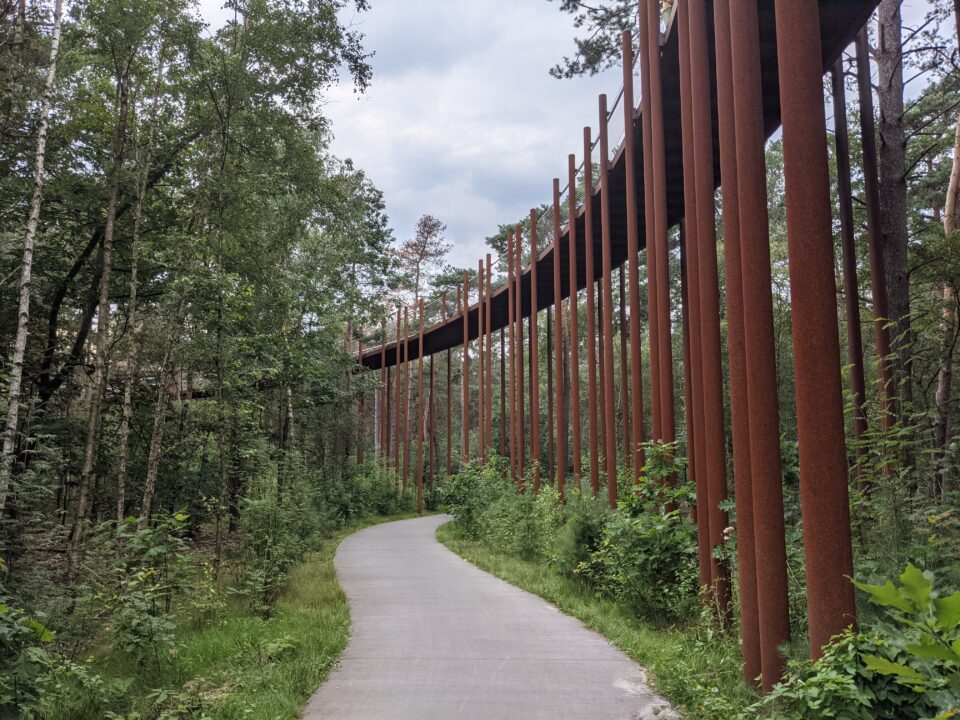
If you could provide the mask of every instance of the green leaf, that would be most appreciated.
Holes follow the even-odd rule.
[[[951,630],[957,627],[960,622],[960,590],[949,596],[935,600],[935,615],[940,626],[946,630]]]
[[[913,611],[913,606],[908,598],[898,588],[893,585],[891,581],[887,581],[884,585],[871,585],[854,581],[855,586],[859,589],[869,594],[871,602],[880,605],[893,607],[907,613]]]
[[[930,580],[925,574],[912,564],[908,564],[907,567],[901,575],[900,579],[903,585],[903,594],[910,598],[917,608],[921,610],[925,609],[929,603],[932,585]]]
[[[941,644],[927,641],[924,641],[919,644],[912,644],[907,646],[907,650],[914,656],[921,659],[930,660],[940,660],[957,662],[960,661],[960,657],[950,648]]]
[[[862,655],[863,659],[867,668],[883,675],[891,675],[908,684],[923,684],[924,678],[918,671],[905,665],[888,660],[884,658],[872,655]]]

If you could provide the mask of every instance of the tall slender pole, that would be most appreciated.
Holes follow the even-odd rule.
[[[740,598],[740,619],[742,639],[743,673],[745,682],[754,683],[761,673],[754,539],[754,524],[749,435],[750,427],[747,406],[746,363],[744,345],[744,317],[740,242],[739,197],[735,136],[729,6],[725,3],[715,3],[714,16],[719,139],[721,166],[724,258],[727,310],[730,405],[737,528],[738,575]]]
[[[504,457],[508,448],[507,445],[507,428],[506,395],[507,391],[505,367],[506,363],[505,338],[505,331],[502,327],[500,333],[500,456]]]
[[[549,304],[546,309],[546,334],[547,370],[546,374],[547,380],[547,397],[548,431],[547,435],[548,445],[548,477],[554,479],[555,447],[555,429],[554,406],[555,396],[553,390],[554,367],[553,362],[553,328],[552,321],[553,309]]]
[[[486,386],[485,371],[486,371],[484,342],[485,338],[484,325],[485,306],[484,301],[484,268],[483,263],[481,259],[478,263],[478,385],[479,392],[478,397],[478,460],[483,461],[485,452],[486,440],[486,421],[485,417],[486,409],[486,401],[485,396]]]
[[[554,402],[557,412],[557,427],[555,468],[556,472],[556,489],[561,502],[565,496],[565,479],[567,464],[566,441],[566,428],[563,422],[563,397],[564,385],[563,362],[563,310],[561,292],[560,225],[560,196],[559,179],[553,178],[553,272],[554,306],[556,315],[554,345],[554,387],[555,397]]]
[[[387,425],[387,415],[386,410],[388,401],[389,389],[388,380],[389,374],[386,365],[386,325],[384,320],[381,325],[381,342],[380,353],[381,371],[380,375],[381,387],[379,394],[378,443],[378,452],[381,462],[385,460],[388,454]]]
[[[757,4],[752,0],[731,0],[729,7],[734,105],[741,262],[748,413],[750,420],[750,450],[756,566],[756,581],[762,675],[762,688],[769,689],[780,679],[785,665],[779,650],[790,638],[780,454],[778,387],[773,316],[771,269],[767,207],[763,102]]]
[[[400,472],[401,452],[401,433],[402,413],[401,409],[402,377],[401,329],[401,308],[397,307],[395,355],[395,383],[396,389],[394,413],[394,471],[398,476]]]
[[[423,364],[424,354],[423,348],[424,330],[424,300],[420,299],[418,308],[419,318],[418,351],[418,393],[417,416],[417,512],[422,514],[423,506],[423,448],[425,431],[424,384]]]
[[[816,0],[776,0],[776,23],[782,124],[787,228],[800,467],[800,489],[805,551],[810,654],[818,658],[829,639],[856,621],[854,590],[848,579],[853,573],[839,353],[826,131],[821,70],[819,6]]]
[[[452,414],[453,398],[451,394],[452,384],[452,365],[451,350],[448,348],[446,352],[446,457],[446,474],[449,479],[452,474]]]
[[[614,405],[614,371],[613,358],[612,291],[611,274],[612,270],[610,221],[608,121],[607,96],[604,94],[599,97],[600,171],[601,218],[602,242],[602,320],[603,366],[604,384],[605,450],[608,502],[611,508],[617,507],[617,470],[616,429]]]
[[[428,406],[428,422],[427,426],[428,440],[429,488],[431,492],[434,490],[436,473],[436,460],[438,456],[438,449],[436,440],[435,425],[435,357],[431,354],[429,369]]]
[[[624,142],[624,151],[626,182],[626,213],[628,246],[629,292],[630,373],[632,393],[630,410],[631,432],[628,446],[635,484],[639,479],[644,462],[642,448],[644,440],[643,417],[643,387],[641,347],[639,266],[639,251],[635,157],[633,126],[635,107],[633,76],[633,45],[631,31],[623,31],[622,36],[623,78],[623,104],[625,133]]]
[[[361,388],[358,404],[358,414],[356,450],[356,464],[361,466],[364,462],[363,447],[365,440],[365,419],[366,415],[365,400],[365,394]],[[358,340],[358,350],[357,361],[361,370],[363,367],[362,361],[363,355],[363,340]]]
[[[492,271],[491,256],[488,252],[485,259],[486,307],[484,315],[487,353],[486,354],[486,376],[487,384],[485,397],[487,405],[486,415],[487,429],[486,427],[487,452],[492,446],[492,354],[492,323],[491,319],[492,293]]]
[[[463,353],[462,386],[462,450],[461,454],[463,464],[469,463],[470,421],[470,400],[469,387],[470,383],[469,372],[469,273],[465,270],[463,276],[462,312],[463,316]]]
[[[576,166],[575,155],[571,154],[568,157],[568,213],[569,283],[570,349],[570,387],[572,430],[573,473],[579,488],[582,464],[581,441],[582,435],[581,426],[579,368],[579,328],[577,248],[576,221],[577,207]]]
[[[842,58],[838,58],[831,72],[837,171],[838,206],[841,229],[841,260],[843,275],[845,310],[847,325],[847,360],[851,367],[850,382],[854,406],[853,421],[854,436],[857,441],[856,453],[858,477],[862,477],[866,448],[860,442],[868,428],[865,400],[865,373],[859,301],[859,287],[857,275],[848,129],[846,113],[845,85]]]
[[[403,313],[404,375],[402,398],[403,408],[403,418],[402,422],[403,446],[402,489],[406,490],[408,486],[410,455],[409,413],[410,399],[409,354],[408,315],[408,308],[404,306]]]
[[[593,192],[592,169],[592,151],[591,132],[589,126],[583,129],[584,173],[584,234],[586,289],[586,345],[588,368],[588,416],[589,438],[589,476],[591,492],[595,498],[599,493],[598,430],[597,393],[596,328],[595,305],[594,301],[595,281],[592,203]]]
[[[631,430],[630,393],[627,345],[627,331],[626,302],[627,288],[625,267],[622,263],[619,268],[619,313],[620,347],[620,378],[622,411],[621,415],[622,433],[623,441],[622,445],[625,467],[629,467],[632,459],[631,444],[632,435]]]
[[[530,361],[531,365],[530,376],[530,424],[531,462],[533,469],[533,493],[539,492],[541,483],[539,423],[539,376],[537,264],[538,257],[537,216],[536,210],[530,209],[530,308],[529,331]]]
[[[510,366],[510,416],[509,420],[510,428],[509,444],[511,477],[514,481],[519,481],[517,464],[516,411],[517,404],[516,391],[516,347],[515,324],[515,312],[516,296],[514,280],[514,261],[515,257],[513,249],[514,237],[512,227],[507,234],[508,298],[508,315]]]
[[[711,588],[713,580],[713,561],[710,546],[710,517],[703,415],[703,388],[699,291],[695,288],[699,278],[699,254],[696,183],[693,147],[692,114],[684,109],[681,118],[683,145],[683,173],[685,218],[684,222],[688,284],[689,341],[690,347],[692,393],[689,411],[693,416],[695,448],[692,456],[694,477],[696,485],[699,578],[702,587]],[[689,108],[691,103],[690,47],[687,6],[683,3],[678,6],[680,90],[682,108]]]
[[[518,460],[517,464],[518,476],[521,482],[523,481],[525,465],[524,461],[525,447],[525,404],[523,320],[522,295],[522,227],[518,225],[515,230],[516,234],[514,249],[516,258],[515,267],[515,276],[516,288],[514,305],[516,314],[517,332],[516,360],[517,376],[517,426]]]

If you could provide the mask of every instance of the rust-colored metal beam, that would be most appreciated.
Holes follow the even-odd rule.
[[[701,340],[706,464],[710,513],[710,534],[712,562],[712,583],[719,612],[723,620],[727,622],[730,599],[729,571],[725,563],[716,558],[716,551],[724,545],[724,530],[728,525],[727,512],[720,507],[727,498],[726,453],[719,304],[718,261],[716,251],[713,148],[708,22],[706,0],[687,0],[689,15],[691,88],[693,101],[691,105],[697,206],[698,246],[700,307],[701,311]]]
[[[657,342],[660,410],[660,440],[671,444],[675,439],[675,411],[673,391],[673,365],[671,331],[668,231],[670,226],[668,218],[665,132],[661,75],[659,5],[651,0],[648,19],[650,66],[651,122],[654,226],[657,300],[656,304],[658,343]]]
[[[487,454],[492,446],[492,407],[492,354],[491,310],[492,278],[491,254],[487,253],[485,260],[485,278],[486,290],[485,299],[486,303],[485,316],[485,330],[487,351],[486,356],[486,379],[487,383],[486,390],[486,434],[487,446],[485,450]]]
[[[536,258],[538,257],[537,214],[536,209],[530,209],[530,255],[531,259],[530,276],[530,302],[531,308],[529,324],[530,361],[531,365],[530,378],[530,411],[531,417],[530,428],[531,462],[533,469],[533,493],[539,492],[541,483],[539,421],[539,370],[538,323],[537,268]]]
[[[396,382],[395,380],[396,392],[394,414],[394,472],[398,475],[400,471],[401,451],[401,431],[402,415],[401,406],[402,384],[401,367],[399,361],[395,365]],[[402,329],[401,322],[401,308],[397,307],[396,330],[396,344],[395,346],[398,350],[398,355],[401,347],[401,333]]]
[[[585,201],[584,208],[585,258],[586,290],[586,348],[588,359],[588,416],[589,438],[589,476],[591,492],[595,498],[599,493],[599,463],[597,390],[596,333],[596,312],[594,299],[595,287],[595,268],[594,270],[592,203]],[[592,151],[591,128],[585,127],[583,131],[584,173],[585,196],[592,194]]]
[[[548,431],[547,435],[548,445],[548,476],[552,481],[555,477],[554,471],[555,455],[555,428],[554,405],[555,397],[553,387],[554,368],[553,359],[553,330],[552,317],[553,313],[552,306],[548,306],[546,310],[546,334],[547,370],[546,374],[547,380],[547,397]]]
[[[620,372],[622,447],[625,468],[630,468],[632,457],[631,449],[632,435],[631,428],[629,368],[628,348],[628,331],[626,309],[626,303],[627,289],[625,268],[623,264],[618,268],[619,282],[619,296],[618,300],[619,308]]]
[[[380,375],[381,387],[379,394],[379,407],[378,430],[379,437],[378,452],[381,462],[385,461],[388,455],[387,426],[386,420],[387,416],[386,410],[389,391],[388,379],[389,375],[387,368],[385,359],[386,353],[386,324],[384,320],[381,325],[381,371]]]
[[[577,285],[577,236],[576,232],[577,216],[576,162],[574,154],[569,154],[568,159],[568,234],[569,260],[568,264],[570,293],[569,297],[570,343],[570,384],[573,474],[579,488],[582,463],[581,446],[581,426],[579,368],[579,316]]]
[[[768,689],[780,679],[784,668],[784,660],[779,650],[790,638],[783,509],[777,374],[772,302],[772,287],[767,204],[763,104],[757,3],[753,0],[731,0],[729,6],[734,106],[741,263],[741,275],[743,286],[744,334],[748,412],[750,420],[750,463],[752,486],[757,599],[762,676],[761,686]]]
[[[462,388],[462,440],[461,457],[464,464],[469,462],[470,422],[470,393],[469,388],[470,384],[469,367],[469,315],[467,311],[469,307],[469,273],[464,269],[463,274],[463,292],[462,296],[463,312],[463,336],[465,340],[463,344],[463,355],[461,384]]]
[[[605,94],[599,97],[599,134],[602,252],[602,322],[603,366],[601,370],[604,377],[605,455],[608,503],[612,509],[617,507],[617,455],[616,428],[614,406],[614,368],[613,359],[612,290],[611,275],[612,271],[611,252],[609,187],[609,159],[607,98]]]
[[[830,638],[855,622],[856,612],[853,587],[848,579],[853,573],[842,399],[831,220],[830,191],[820,55],[820,13],[817,0],[775,0],[786,199],[787,238],[792,302],[793,340],[801,489],[809,626],[810,656],[819,657]]]
[[[555,486],[561,501],[565,498],[565,479],[567,466],[566,439],[566,430],[563,420],[563,397],[564,385],[563,362],[563,312],[561,288],[560,232],[560,193],[559,178],[553,178],[553,273],[555,322],[554,385],[555,396],[554,401],[557,413],[557,427],[555,467],[556,471]]]
[[[712,587],[712,560],[710,546],[710,518],[704,435],[700,303],[697,287],[699,280],[699,253],[697,211],[696,179],[693,153],[692,114],[686,110],[681,113],[683,144],[683,181],[684,187],[686,268],[688,283],[689,346],[692,393],[688,410],[693,418],[695,447],[691,457],[696,489],[699,577],[702,587]],[[678,25],[681,104],[684,109],[691,106],[690,47],[686,5],[680,4],[678,8],[677,21]]]
[[[484,300],[484,267],[482,259],[478,263],[478,385],[478,461],[484,461],[486,439],[485,435],[486,425],[485,413],[486,409],[485,391],[486,387],[485,373],[484,340],[485,336],[483,332],[485,307]]]
[[[866,447],[860,442],[868,428],[865,400],[865,373],[860,311],[851,178],[848,125],[846,114],[846,98],[843,65],[843,59],[839,58],[831,71],[831,80],[834,120],[834,137],[836,154],[838,207],[841,231],[841,262],[843,277],[845,311],[847,326],[847,361],[850,366],[850,383],[854,406],[853,419],[854,436],[857,441],[856,453],[858,478],[863,476],[863,461],[866,455]]]
[[[731,428],[733,443],[733,462],[735,489],[740,617],[744,681],[752,685],[761,673],[761,664],[757,602],[752,481],[750,462],[750,427],[748,409],[744,336],[744,313],[741,265],[739,207],[732,65],[730,38],[730,16],[728,3],[715,3],[713,8],[715,44],[719,147],[721,160],[723,232],[728,338],[728,356]]]
[[[627,240],[627,256],[630,316],[629,321],[630,347],[630,383],[632,390],[630,410],[631,433],[628,445],[634,483],[638,482],[644,461],[642,450],[644,439],[643,417],[644,413],[641,344],[638,223],[634,136],[632,130],[634,123],[635,101],[633,79],[633,63],[634,55],[631,31],[623,31],[622,36],[624,126],[627,130],[624,138]]]
[[[402,423],[403,445],[402,487],[404,491],[408,488],[410,457],[409,412],[410,398],[409,359],[408,307],[403,307],[403,334],[404,374],[402,400],[403,406],[403,418]]]
[[[446,353],[446,464],[446,475],[449,480],[452,474],[452,414],[453,398],[451,394],[452,386],[452,363],[451,350],[447,348]]]
[[[358,401],[357,435],[356,442],[356,461],[357,465],[363,465],[363,446],[365,439],[365,393],[361,390]],[[363,343],[361,339],[358,343],[358,358],[362,358],[363,352]]]
[[[514,235],[511,227],[507,234],[508,300],[509,325],[510,383],[510,434],[509,438],[510,470],[511,477],[515,482],[519,481],[517,462],[517,433],[516,410],[517,406],[516,361],[515,307],[517,302],[514,280],[514,261],[515,255],[513,249]]]
[[[507,446],[507,423],[506,400],[507,387],[506,380],[506,369],[505,330],[501,327],[500,334],[500,430],[500,453],[501,457],[506,456]]]
[[[424,386],[423,363],[424,355],[421,351],[418,355],[418,393],[417,416],[417,512],[422,514],[423,504],[423,451],[425,424],[424,405]],[[418,308],[419,322],[418,340],[421,348],[423,343],[424,323],[424,301],[420,299]]]

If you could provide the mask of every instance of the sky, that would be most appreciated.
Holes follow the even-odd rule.
[[[359,97],[348,84],[329,89],[324,112],[332,121],[334,155],[352,159],[382,192],[397,243],[412,237],[417,218],[428,212],[447,224],[447,239],[453,246],[448,260],[456,267],[474,267],[489,249],[483,241],[496,232],[498,224],[517,221],[528,214],[530,208],[552,199],[552,179],[559,176],[566,185],[567,154],[582,155],[582,127],[597,126],[599,93],[615,97],[622,82],[619,67],[588,79],[558,80],[548,75],[549,68],[573,50],[574,30],[570,16],[559,11],[558,3],[541,0],[372,0],[370,12],[344,18],[365,34],[365,47],[372,52],[373,81],[368,91]],[[214,27],[222,23],[221,0],[200,0],[205,19]]]
[[[488,249],[483,241],[502,223],[515,222],[528,214],[530,208],[551,200],[552,178],[559,177],[565,186],[567,155],[573,151],[581,162],[583,126],[597,127],[599,93],[607,93],[612,101],[621,86],[621,69],[615,68],[587,79],[557,80],[548,75],[549,68],[574,49],[572,17],[560,12],[554,0],[372,0],[370,12],[346,15],[343,19],[365,34],[365,46],[372,55],[373,81],[366,94],[357,95],[349,83],[330,88],[324,99],[326,115],[332,120],[334,155],[352,159],[383,193],[390,222],[398,243],[412,237],[417,218],[428,212],[447,224],[447,239],[453,246],[448,260],[456,267],[474,267]],[[214,28],[224,23],[222,0],[200,0],[204,19]],[[927,0],[904,0],[904,22],[910,24],[924,16]]]

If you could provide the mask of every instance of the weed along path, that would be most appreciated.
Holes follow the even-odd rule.
[[[625,720],[674,717],[665,700],[653,693],[646,683],[643,669],[601,637],[539,598],[479,570],[439,544],[434,537],[435,529],[449,518],[432,516],[369,527],[343,540],[335,556],[336,571],[350,602],[352,621],[350,641],[337,668],[310,701],[303,717],[307,720]]]

